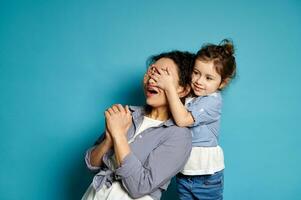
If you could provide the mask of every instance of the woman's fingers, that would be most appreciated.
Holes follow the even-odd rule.
[[[109,114],[110,115],[114,114],[115,112],[111,107],[107,109],[107,111]]]
[[[120,104],[117,104],[115,105],[119,111],[120,112],[125,112],[125,111],[124,107]]]
[[[108,111],[104,111],[106,112],[104,113],[106,118],[110,117],[110,113]]]
[[[126,111],[124,107],[120,104],[115,104],[113,105],[109,108],[107,110],[108,114],[110,115],[118,113],[126,113]]]
[[[119,112],[118,107],[115,105],[114,105],[111,107],[114,112],[115,113]]]
[[[125,109],[126,113],[129,114],[131,113],[129,109],[129,106],[127,105],[126,104]]]

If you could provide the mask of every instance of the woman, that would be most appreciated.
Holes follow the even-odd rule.
[[[191,135],[188,129],[177,127],[171,117],[166,97],[164,91],[154,86],[154,80],[149,77],[148,73],[152,70],[156,70],[160,69],[165,70],[168,68],[175,81],[173,83],[177,89],[179,97],[183,98],[189,93],[190,89],[191,70],[193,65],[194,55],[187,52],[174,51],[151,57],[151,65],[144,77],[144,90],[146,98],[146,107],[124,107],[120,105],[114,105],[105,112],[106,126],[106,132],[95,144],[92,148],[88,150],[85,158],[88,167],[97,172],[93,179],[92,183],[84,195],[82,199],[105,199],[116,200],[125,199],[156,200],[160,199],[162,191],[166,190],[172,177],[178,173],[183,167],[189,157],[191,149]]]

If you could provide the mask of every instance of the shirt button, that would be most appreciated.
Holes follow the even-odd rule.
[[[139,138],[142,138],[142,135],[139,135]]]

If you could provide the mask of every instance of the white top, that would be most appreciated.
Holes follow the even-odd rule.
[[[224,157],[222,148],[219,146],[215,147],[193,147],[189,158],[181,173],[185,175],[203,175],[214,174],[214,173],[222,170],[225,168],[224,163]]]
[[[92,185],[92,183],[82,198],[82,200],[133,200],[124,190],[121,186],[120,182],[113,182],[111,186],[111,187],[108,188],[105,184],[99,191],[96,192]],[[135,134],[132,139],[129,140],[129,143],[133,142],[138,135],[143,131],[151,127],[155,127],[161,124],[164,121],[155,120],[151,118],[144,116],[143,122],[137,130]],[[154,200],[148,195],[147,195],[140,198],[134,199],[137,200]],[[112,163],[116,163],[114,159],[111,159]],[[111,157],[115,159],[115,156]]]
[[[164,122],[163,121],[157,120],[144,116],[144,119],[142,123],[138,128],[135,134],[128,142],[128,143],[132,143],[135,139],[140,133],[148,128],[153,127],[159,126],[159,125]]]

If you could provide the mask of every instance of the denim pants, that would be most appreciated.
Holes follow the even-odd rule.
[[[176,178],[177,184],[177,189],[179,197],[180,200],[222,200],[223,198],[224,173],[223,170],[211,175],[203,175],[189,176],[179,173]]]

